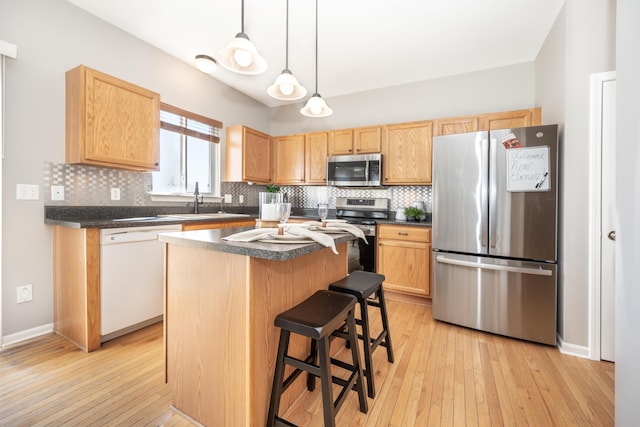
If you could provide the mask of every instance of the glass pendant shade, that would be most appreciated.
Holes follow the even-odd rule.
[[[276,79],[273,85],[268,87],[267,92],[270,96],[276,99],[288,101],[289,100],[297,100],[303,98],[307,93],[306,89],[300,85],[296,78],[293,75],[290,70],[284,69],[280,75]]]
[[[223,67],[233,72],[248,75],[255,75],[263,73],[267,70],[267,64],[264,58],[258,54],[257,50],[246,34],[240,31],[229,43],[226,47],[220,49],[216,54],[217,62]]]
[[[321,117],[326,117],[332,114],[333,111],[326,103],[318,93],[314,93],[311,98],[307,101],[306,105],[300,110],[300,113],[308,117],[312,117],[316,118]]]
[[[206,74],[212,74],[218,69],[216,61],[212,57],[205,55],[199,54],[201,55],[196,55],[194,63],[197,69],[202,72]]]

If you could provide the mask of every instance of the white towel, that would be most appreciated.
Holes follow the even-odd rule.
[[[223,240],[239,242],[250,242],[270,239],[273,235],[278,233],[278,230],[273,228],[259,228],[236,233],[229,236],[223,237]],[[308,238],[321,244],[326,247],[330,247],[335,254],[338,254],[335,245],[334,239],[327,235],[321,233],[310,231],[305,227],[297,227],[293,225],[284,227],[287,234],[295,235]]]
[[[315,221],[309,221],[302,224],[306,226],[311,230],[319,232],[327,232],[329,233],[339,231],[344,231],[352,234],[356,237],[361,239],[368,244],[366,237],[363,231],[358,227],[351,224],[346,223],[332,222],[325,223],[326,226],[323,227],[321,222]]]

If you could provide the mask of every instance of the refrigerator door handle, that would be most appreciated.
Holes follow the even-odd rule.
[[[546,276],[552,276],[552,270],[547,270],[540,267],[538,268],[532,268],[509,266],[473,262],[448,258],[444,255],[438,255],[436,258],[437,262],[441,263],[474,268],[479,268],[491,270],[510,272]]]
[[[481,216],[482,220],[481,225],[482,232],[481,233],[481,247],[487,247],[488,241],[487,243],[488,223],[488,217],[489,211],[487,210],[488,202],[488,190],[486,185],[483,185],[481,192],[481,206],[484,211]],[[488,145],[488,139],[483,138],[481,142],[481,173],[484,181],[488,177],[489,171],[489,160],[487,156]]]
[[[496,164],[496,150],[497,142],[496,138],[491,138],[489,147],[490,157],[490,163],[492,166],[489,170],[490,176],[489,180],[490,184],[489,193],[489,242],[491,248],[496,248],[496,239],[497,217],[496,213],[497,203],[497,189],[496,182],[497,176],[495,164]]]

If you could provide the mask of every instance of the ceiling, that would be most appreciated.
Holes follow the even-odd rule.
[[[322,0],[318,4],[318,92],[325,98],[525,62],[534,61],[565,0]],[[217,50],[225,46],[241,29],[241,0],[67,0],[108,22],[191,65],[196,54],[205,54],[214,57]],[[270,107],[287,104],[267,96],[266,90],[285,67],[286,29],[286,0],[244,0],[244,30],[268,64],[268,71],[258,76],[238,75],[219,67],[212,77]],[[289,68],[308,92],[307,98],[315,92],[315,0],[291,0],[289,7]]]

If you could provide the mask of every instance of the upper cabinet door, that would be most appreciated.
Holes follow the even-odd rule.
[[[245,126],[231,126],[227,128],[226,152],[227,168],[227,181],[236,182],[246,182],[267,184],[272,182],[272,160],[271,139],[269,135],[263,133]]]
[[[480,130],[488,130],[509,129],[525,127],[536,126],[541,124],[541,108],[521,110],[498,113],[485,114],[480,116]]]
[[[382,146],[383,160],[383,185],[423,185],[431,183],[432,128],[432,121],[424,121],[385,126]]]
[[[66,163],[78,163],[141,170],[158,170],[159,164],[160,95],[156,93],[84,66],[80,66],[66,72]]]
[[[326,173],[329,133],[327,132],[306,133],[305,140],[305,183],[312,184],[326,185]]]
[[[347,155],[354,154],[353,149],[353,129],[346,129],[340,130],[330,131],[329,136],[329,155]]]
[[[480,120],[478,116],[466,116],[464,117],[458,117],[434,120],[434,136],[446,135],[479,131],[479,122]]]
[[[305,180],[305,137],[302,133],[298,135],[284,136],[274,138],[275,159],[275,172],[274,181],[278,184],[303,184]]]
[[[355,154],[380,153],[381,151],[381,135],[382,131],[380,126],[369,127],[357,128],[353,130],[353,142]]]

